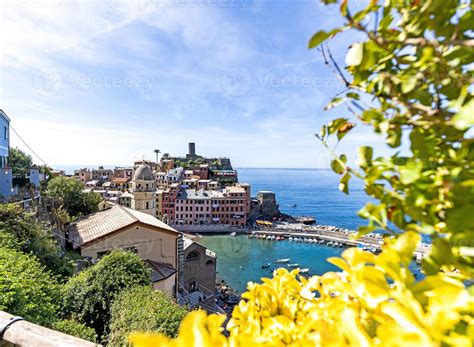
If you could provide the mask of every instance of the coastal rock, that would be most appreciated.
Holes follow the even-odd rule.
[[[276,219],[281,220],[286,220],[291,217],[280,212],[278,202],[277,204],[275,193],[268,191],[262,191],[257,194],[256,198],[252,200],[251,205],[250,211],[248,219],[249,223],[253,223],[257,220],[272,220]]]

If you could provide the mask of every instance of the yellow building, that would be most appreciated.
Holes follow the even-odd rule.
[[[79,250],[81,255],[90,258],[95,261],[113,249],[123,249],[133,251],[152,268],[151,278],[154,288],[165,292],[172,296],[177,296],[178,245],[181,241],[181,233],[148,214],[118,205],[86,216],[71,224],[68,228],[68,238],[72,244],[73,249]]]
[[[157,190],[156,193],[156,217],[161,220],[162,220],[163,216],[163,190]]]
[[[141,164],[135,170],[132,182],[132,189],[131,193],[133,196],[131,200],[131,208],[135,210],[143,212],[155,217],[156,215],[156,189],[155,176],[150,168],[146,164]]]

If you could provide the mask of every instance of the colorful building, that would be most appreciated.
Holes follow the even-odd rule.
[[[211,212],[212,222],[215,224],[221,224],[233,226],[243,226],[246,224],[250,203],[250,199],[248,198],[246,190],[242,187],[238,186],[230,186],[220,190],[215,190],[209,191],[213,194],[211,195],[212,199],[211,202],[212,208]]]
[[[175,218],[175,225],[208,225],[212,223],[211,218],[211,201],[210,192],[205,190],[185,189],[181,189],[177,195],[176,201]]]
[[[106,182],[111,180],[114,175],[114,171],[110,169],[105,169],[105,168],[101,166],[100,165],[98,169],[92,169],[92,180],[96,180],[100,182]]]
[[[82,169],[74,170],[74,174],[76,179],[84,184],[92,180],[92,174],[90,170],[86,168],[80,168]]]

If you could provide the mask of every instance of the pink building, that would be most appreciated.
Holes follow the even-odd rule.
[[[180,225],[204,225],[211,224],[211,198],[208,191],[191,189],[181,189],[176,198],[175,224]]]
[[[190,189],[181,189],[176,197],[175,220],[175,225],[197,225],[222,224],[232,226],[245,226],[250,206],[250,186],[230,186],[220,190]]]
[[[176,203],[177,195],[180,189],[180,185],[178,183],[174,183],[167,189],[163,190],[162,195],[162,221],[170,225],[175,223],[175,217]]]
[[[92,180],[92,174],[90,170],[86,168],[81,168],[83,169],[75,170],[74,172],[76,179],[85,184],[87,182]]]

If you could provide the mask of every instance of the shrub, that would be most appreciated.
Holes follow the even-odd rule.
[[[0,247],[0,310],[6,311],[12,314],[21,316],[26,319],[37,324],[49,326],[57,319],[58,307],[60,292],[59,287],[55,278],[51,273],[44,268],[34,256],[25,254],[17,250]]]
[[[66,319],[64,320],[59,320],[53,323],[52,328],[53,329],[64,333],[73,336],[86,340],[93,342],[96,342],[97,338],[97,335],[94,329],[87,326],[83,324],[73,320]]]
[[[109,324],[110,318],[110,311],[111,305],[115,297],[123,290],[138,285],[146,285],[150,284],[149,269],[139,257],[131,252],[119,250],[115,250],[102,258],[97,264],[83,271],[69,280],[64,289],[63,302],[63,315],[67,318],[74,318],[90,327],[94,328],[99,337],[103,337]]]
[[[140,331],[159,332],[171,337],[175,337],[178,331],[181,322],[188,311],[186,308],[180,306],[164,293],[153,289],[149,286],[141,286],[132,288],[122,292],[113,302],[111,312],[110,335],[109,343],[112,345],[126,345],[128,342],[128,335],[134,331]]]
[[[25,253],[31,253],[38,258],[41,263],[54,273],[63,276],[70,276],[73,271],[73,264],[65,257],[53,236],[51,230],[47,229],[41,224],[37,222],[33,214],[27,212],[19,206],[15,204],[0,204],[0,246],[17,249]]]

